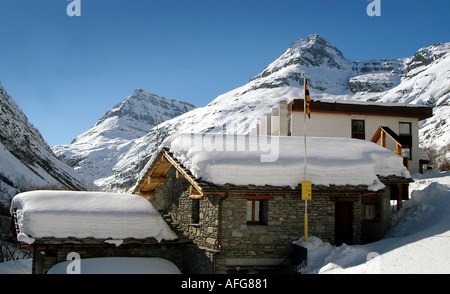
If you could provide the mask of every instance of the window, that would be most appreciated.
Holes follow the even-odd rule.
[[[402,157],[405,158],[411,159],[411,149],[409,148],[402,148]]]
[[[400,122],[399,125],[399,135],[410,135],[412,134],[411,129],[411,123],[407,122]]]
[[[192,203],[191,212],[191,223],[194,224],[199,224],[200,220],[200,199],[192,199],[191,205]]]
[[[402,156],[403,158],[412,159],[411,149],[412,145],[412,136],[411,123],[409,122],[400,122],[399,125],[399,134],[400,142],[403,146],[402,151]]]
[[[365,140],[365,121],[363,120],[352,120],[352,126],[351,124],[352,130],[351,138],[361,139]]]
[[[373,197],[367,196],[369,197],[363,197],[362,204],[362,220],[370,221],[379,222],[381,218],[380,201],[380,199]]]
[[[266,213],[267,205],[267,200],[248,200],[247,203],[247,224],[266,224],[266,219],[267,211]]]

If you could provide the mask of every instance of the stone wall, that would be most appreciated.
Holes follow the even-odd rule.
[[[206,196],[200,199],[189,199],[189,182],[181,178],[176,178],[176,171],[172,166],[166,175],[167,180],[164,185],[160,185],[156,188],[155,195],[150,200],[153,206],[163,214],[165,219],[174,231],[178,234],[180,238],[185,238],[191,240],[192,244],[185,245],[186,253],[184,257],[184,272],[193,274],[202,273],[209,274],[214,272],[213,266],[215,257],[220,251],[218,236],[219,234],[219,203],[222,198],[218,195],[212,195]],[[198,222],[193,216],[198,213]]]
[[[151,244],[149,245],[122,245],[117,247],[114,245],[108,246],[100,245],[67,245],[53,246],[53,249],[34,251],[33,256],[33,273],[47,273],[51,267],[58,263],[63,262],[67,260],[67,255],[71,252],[75,252],[79,254],[81,259],[104,257],[159,257],[173,262],[179,269],[183,271],[184,266],[183,262],[184,250],[183,244]]]
[[[291,248],[291,243],[303,236],[305,203],[295,194],[275,194],[273,199],[265,200],[267,215],[265,224],[247,224],[247,200],[239,194],[231,194],[223,203],[223,235],[222,240],[223,252],[217,265],[219,271],[226,272],[230,270],[247,268],[250,272],[256,272],[260,269],[268,269],[278,265],[289,255]],[[334,234],[334,217],[333,202],[326,197],[321,197],[309,202],[309,233],[327,241]]]
[[[179,233],[180,237],[190,239],[192,244],[185,246],[185,251],[190,253],[184,257],[185,263],[185,270],[191,273],[226,273],[244,268],[251,272],[273,268],[280,264],[289,254],[292,248],[290,244],[304,235],[304,223],[305,201],[301,200],[298,194],[288,193],[274,193],[272,199],[264,200],[266,213],[264,224],[247,224],[247,200],[242,197],[241,193],[228,193],[213,195],[209,194],[199,199],[189,199],[189,182],[184,179],[178,179],[175,175],[175,169],[171,168],[166,176],[167,180],[166,184],[157,186],[156,196],[149,200],[153,205],[165,215],[173,230]],[[357,193],[329,193],[325,191],[313,192],[313,199],[308,202],[308,236],[316,236],[327,242],[334,244],[335,240],[335,201],[350,201],[352,209],[351,216],[353,238],[352,243],[361,243],[361,195]]]

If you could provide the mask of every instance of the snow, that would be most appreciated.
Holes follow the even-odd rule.
[[[403,208],[394,214],[394,222],[391,228],[380,241],[363,245],[342,245],[337,247],[325,242],[314,236],[309,236],[306,243],[302,237],[294,243],[308,248],[308,265],[300,270],[301,273],[318,274],[417,274],[424,273],[431,274],[435,273],[446,274],[450,273],[450,172],[425,175],[413,175],[416,181],[411,184],[411,199],[404,202]]]
[[[309,236],[306,243],[302,236],[296,243],[308,249],[308,265],[299,271],[305,274],[402,274],[410,273],[414,274],[433,273],[450,274],[450,221],[449,217],[450,205],[450,172],[424,174],[422,175],[413,175],[415,182],[410,184],[411,200],[404,201],[402,210],[395,213],[393,226],[382,240],[364,245],[348,245],[334,246],[314,236]],[[151,266],[145,269],[137,267],[140,261],[133,264],[133,259],[119,259],[113,258],[109,260],[98,260],[97,264],[111,263],[116,265],[105,268],[121,270],[123,272],[137,272],[142,273],[154,268]],[[7,274],[31,273],[31,259],[0,263],[0,273]],[[59,272],[65,273],[69,261],[51,268],[53,273]],[[88,270],[93,273],[101,273],[92,267],[82,259],[81,271]],[[164,269],[164,265],[157,269]]]
[[[0,274],[31,274],[32,270],[32,260],[31,258],[29,259],[23,259],[4,262],[0,262]]]
[[[163,142],[161,148],[168,148],[181,163],[197,178],[216,184],[255,185],[263,186],[265,185],[297,187],[301,180],[305,180],[304,171],[304,141],[302,137],[273,137],[245,135],[201,134],[181,134],[170,137]],[[378,190],[385,187],[376,176],[396,176],[409,178],[410,174],[404,166],[401,157],[389,150],[369,141],[344,138],[307,138],[307,177],[316,185],[366,185],[371,190]],[[149,163],[153,162],[154,156]]]
[[[8,207],[12,197],[20,191],[35,189],[38,187],[61,186],[77,187],[81,189],[96,189],[96,187],[88,182],[85,178],[75,171],[71,167],[57,159],[40,133],[28,120],[26,116],[0,83],[0,179],[0,202],[3,206]]]
[[[24,233],[20,233],[17,235],[17,239],[19,242],[23,242],[29,244],[33,244],[35,241],[35,239],[31,237],[30,237]]]
[[[169,227],[159,214],[147,200],[137,195],[101,192],[59,191],[47,191],[43,190],[20,193],[13,198],[11,204],[11,213],[16,210],[18,223],[20,231],[19,240],[30,244],[37,238],[49,237],[62,238],[72,237],[77,238],[86,238],[91,237],[101,239],[112,239],[113,244],[120,245],[120,240],[127,238],[143,239],[152,237],[159,241],[163,240],[173,240],[178,237]]]
[[[83,274],[181,274],[181,272],[176,265],[169,261],[161,258],[145,258],[109,257],[107,258],[97,258],[81,259],[77,261],[67,261],[56,264],[48,272],[48,274],[64,274],[73,272]],[[74,263],[79,261],[79,264]]]
[[[53,146],[52,149],[58,157],[64,157],[66,162],[69,161],[76,162],[75,170],[93,181],[110,176],[114,173],[114,166],[117,165],[121,157],[130,147],[130,142],[147,134],[150,130],[163,122],[195,108],[194,106],[188,103],[166,98],[146,91],[142,89],[138,89],[104,114],[93,127],[78,136],[74,140],[70,145]]]

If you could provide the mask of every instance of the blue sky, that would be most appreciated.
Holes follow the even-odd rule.
[[[50,145],[67,144],[78,135],[87,130],[107,111],[139,87],[165,97],[187,101],[199,107],[206,105],[219,95],[243,85],[278,57],[289,47],[293,40],[317,33],[336,46],[350,60],[368,60],[376,58],[400,58],[413,55],[418,49],[437,43],[450,42],[449,18],[450,12],[450,0],[381,0],[381,16],[368,17],[366,7],[373,1],[361,0],[317,0],[313,1],[291,0],[81,0],[81,16],[69,17],[65,10],[72,0],[0,0],[0,80],[2,84]]]

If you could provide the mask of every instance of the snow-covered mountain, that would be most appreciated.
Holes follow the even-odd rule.
[[[27,118],[15,102],[0,83],[0,201],[4,206],[8,206],[12,197],[17,193],[24,190],[41,187],[56,186],[60,187],[65,186],[71,189],[79,190],[92,189],[93,185],[70,167],[56,158],[56,157],[37,129],[29,123]]]
[[[213,132],[246,133],[256,124],[259,118],[268,113],[281,100],[290,100],[296,98],[303,98],[303,77],[307,77],[312,99],[336,99],[407,103],[433,105],[435,110],[433,117],[424,122],[420,132],[422,145],[443,168],[450,160],[448,153],[449,143],[449,116],[450,43],[435,45],[418,50],[414,56],[396,60],[380,59],[365,61],[350,61],[334,46],[315,33],[304,39],[295,40],[292,44],[281,56],[243,86],[219,96],[205,107],[195,109],[159,124],[159,139],[181,132]],[[92,156],[90,162],[69,162],[74,158],[83,158],[84,149],[77,150],[73,147],[56,147],[55,152],[68,159],[69,163],[84,174],[93,176],[96,184],[109,191],[126,191],[134,185],[139,173],[157,147],[157,130],[153,127],[146,135],[128,141],[117,147],[111,147],[116,153],[110,153],[107,158],[103,152],[98,152],[98,157]]]
[[[186,102],[182,102],[174,99],[168,99],[146,91],[142,89],[138,89],[104,114],[93,127],[73,140],[71,144],[67,145],[52,146],[53,150],[59,158],[75,168],[79,173],[88,177],[93,180],[97,180],[111,175],[111,171],[117,163],[123,154],[129,150],[130,143],[134,140],[143,136],[160,123],[178,116],[195,108],[195,106]]]
[[[129,140],[138,138],[148,133],[149,130],[157,125],[158,121],[162,122],[180,115],[195,108],[195,106],[189,103],[180,101],[173,99],[168,99],[146,91],[142,89],[136,89],[133,93],[104,114],[99,120],[91,129],[75,138],[72,144],[92,143],[92,141]]]

